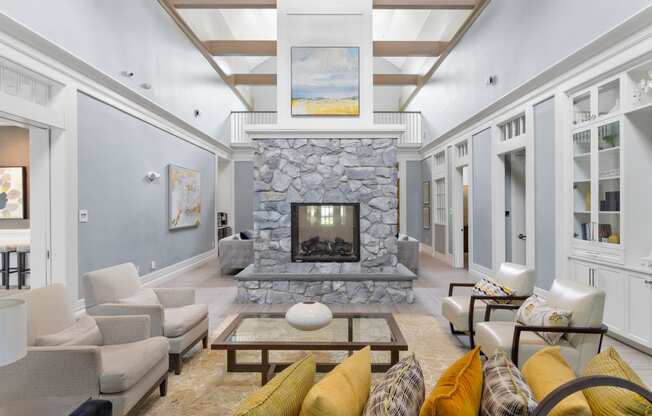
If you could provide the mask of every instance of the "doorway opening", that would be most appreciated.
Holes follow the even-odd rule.
[[[525,149],[520,149],[504,155],[505,201],[505,261],[525,265],[527,260],[526,255],[527,251],[526,216],[526,153]]]
[[[0,119],[0,271],[1,281],[0,296],[19,290],[47,286],[49,272],[50,224],[50,141],[49,130],[34,127],[6,119]]]
[[[453,172],[454,180],[452,193],[454,198],[453,205],[453,229],[457,231],[453,241],[453,257],[454,267],[459,268],[469,269],[469,256],[470,246],[469,237],[470,233],[469,208],[469,204],[470,192],[469,188],[470,178],[470,170],[468,165],[464,165],[455,168]]]

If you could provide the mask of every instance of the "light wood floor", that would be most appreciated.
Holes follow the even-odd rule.
[[[477,280],[465,269],[454,269],[442,262],[426,254],[421,254],[419,277],[415,284],[415,296],[416,300],[414,304],[372,305],[331,305],[334,312],[380,312],[403,313],[423,313],[433,315],[441,326],[448,329],[448,323],[441,315],[441,299],[447,295],[449,282],[473,282]],[[225,318],[236,313],[245,311],[252,312],[259,311],[284,312],[289,305],[245,305],[236,303],[236,287],[233,276],[220,274],[217,262],[204,265],[164,284],[167,287],[193,287],[197,289],[197,302],[209,304],[209,316],[211,330],[216,329]],[[627,346],[607,336],[604,345],[613,346],[641,377],[648,386],[652,387],[652,357]],[[466,343],[466,338],[459,341]]]

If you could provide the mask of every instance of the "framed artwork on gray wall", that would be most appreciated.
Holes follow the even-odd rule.
[[[426,229],[430,229],[431,225],[431,215],[430,206],[423,206],[422,214],[422,218],[423,228]]]
[[[0,220],[5,219],[26,219],[25,201],[26,195],[25,167],[0,167]]]
[[[201,218],[201,203],[200,172],[198,171],[170,164],[168,167],[168,175],[169,229],[172,230],[199,226]]]
[[[423,203],[425,205],[429,205],[430,203],[430,181],[424,181],[422,185],[422,189]]]

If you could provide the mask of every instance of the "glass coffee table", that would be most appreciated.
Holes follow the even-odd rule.
[[[408,351],[408,346],[392,314],[386,313],[334,313],[332,322],[326,327],[316,331],[303,331],[295,329],[288,324],[283,313],[241,313],[234,320],[211,344],[212,350],[227,350],[227,372],[253,372],[261,374],[261,381],[263,385],[277,372],[289,366],[293,362],[270,362],[270,351],[276,352],[325,351],[346,352],[329,357],[337,361],[366,346],[370,346],[372,351],[383,351],[389,355],[389,362],[372,362],[372,372],[385,372],[399,360],[399,351]],[[339,362],[317,362],[317,372],[328,372],[336,366]],[[238,352],[247,356],[247,352],[257,352],[255,361],[238,362]]]

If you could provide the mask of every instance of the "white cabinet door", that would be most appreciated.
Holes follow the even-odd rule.
[[[628,314],[628,333],[629,337],[638,342],[647,346],[652,346],[652,278],[640,276],[635,274],[628,274],[629,285]]]
[[[627,292],[627,276],[622,272],[618,270],[600,266],[594,269],[594,286],[603,290],[606,294],[604,314],[604,323],[608,326],[610,330],[622,334],[626,334],[627,318],[627,310],[626,306]]]
[[[573,275],[573,280],[581,284],[591,286],[591,275],[592,265],[588,263],[583,262],[574,260],[572,265]]]

